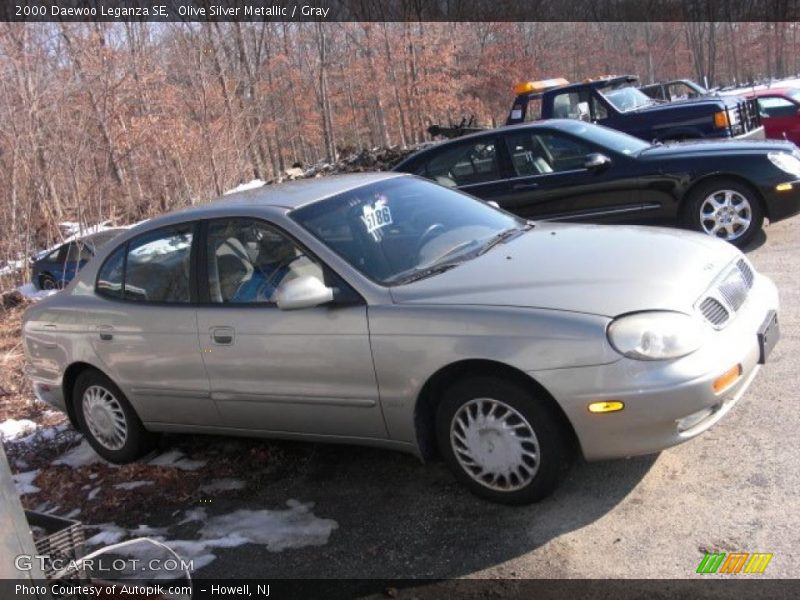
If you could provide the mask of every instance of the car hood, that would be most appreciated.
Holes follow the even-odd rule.
[[[773,151],[791,152],[796,151],[796,146],[790,142],[774,140],[753,140],[749,141],[727,140],[694,140],[696,141],[673,142],[652,146],[639,153],[638,158],[649,160],[660,160],[667,158],[680,157],[701,154],[763,154]]]
[[[722,269],[741,254],[733,245],[704,235],[672,229],[623,226],[538,223],[532,230],[492,249],[487,253],[440,274],[390,289],[396,303],[451,305],[474,305],[528,307],[587,313],[611,317],[641,310],[672,310],[690,313],[696,301]]]

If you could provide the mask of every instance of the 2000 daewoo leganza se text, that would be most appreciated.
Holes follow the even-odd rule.
[[[716,423],[745,392],[777,339],[777,290],[733,245],[696,233],[662,229],[527,222],[458,192],[412,176],[374,173],[301,181],[241,193],[209,205],[171,214],[135,227],[101,250],[64,291],[29,308],[24,321],[25,347],[37,396],[66,411],[100,455],[114,462],[132,461],[150,449],[156,431],[198,432],[373,444],[429,456],[439,451],[459,479],[478,495],[504,503],[537,501],[552,490],[572,445],[590,460],[653,452],[689,439]]]

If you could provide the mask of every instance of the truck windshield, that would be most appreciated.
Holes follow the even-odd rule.
[[[597,90],[620,112],[626,112],[634,110],[654,104],[652,99],[638,89],[633,87],[627,86],[622,87],[610,85]]]

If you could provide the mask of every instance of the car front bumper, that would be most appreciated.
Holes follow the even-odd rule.
[[[778,294],[773,282],[758,274],[747,300],[730,324],[723,330],[713,332],[705,346],[688,356],[670,361],[640,361],[624,358],[614,363],[589,367],[530,372],[531,376],[544,386],[556,399],[572,424],[586,460],[597,460],[653,453],[688,440],[705,431],[721,419],[744,394],[760,369],[760,351],[757,333],[769,311],[778,309]],[[588,406],[591,402],[612,400],[624,402],[624,410],[600,414],[589,413]],[[714,382],[736,365],[741,365],[741,374],[732,385],[718,393],[713,390]]]

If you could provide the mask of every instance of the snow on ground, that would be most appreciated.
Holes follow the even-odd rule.
[[[36,470],[20,473],[13,475],[13,478],[19,495],[32,494],[38,493],[41,489],[33,485],[33,482],[39,474],[41,470]]]
[[[172,449],[152,459],[148,464],[156,466],[162,466],[175,467],[184,470],[191,471],[199,469],[205,466],[208,461],[194,460],[189,460],[179,449]]]
[[[21,295],[29,299],[38,300],[54,294],[58,292],[58,290],[39,290],[31,283],[27,283],[18,287],[17,290]]]
[[[107,462],[99,456],[84,438],[79,445],[72,448],[63,454],[52,463],[54,465],[65,465],[74,468],[100,463]],[[111,465],[111,463],[105,463]]]
[[[130,482],[121,483],[113,486],[115,489],[128,490],[133,490],[145,486],[153,485],[154,481],[132,481]]]
[[[22,419],[18,420],[14,419],[9,419],[3,422],[0,422],[0,441],[6,441],[15,440],[36,430],[38,427],[37,423],[27,419]]]
[[[223,193],[227,195],[248,190],[257,188],[266,185],[266,182],[260,179],[254,179],[248,182],[243,183]]]
[[[278,552],[288,549],[326,545],[333,530],[339,527],[335,520],[318,517],[312,513],[313,502],[303,503],[296,500],[287,500],[287,509],[269,510],[240,510],[209,518],[204,507],[185,511],[183,519],[178,525],[195,522],[203,523],[199,531],[199,540],[169,540],[165,538],[166,529],[139,525],[136,529],[127,530],[112,523],[106,523],[87,527],[101,530],[86,541],[89,546],[109,545],[116,543],[127,537],[149,537],[165,544],[186,561],[192,561],[195,571],[213,562],[216,558],[215,549],[232,548],[247,544],[265,545],[270,552]]]
[[[246,484],[244,481],[236,479],[225,478],[223,479],[216,479],[200,487],[200,491],[206,493],[211,493],[223,491],[241,490],[245,488]]]

